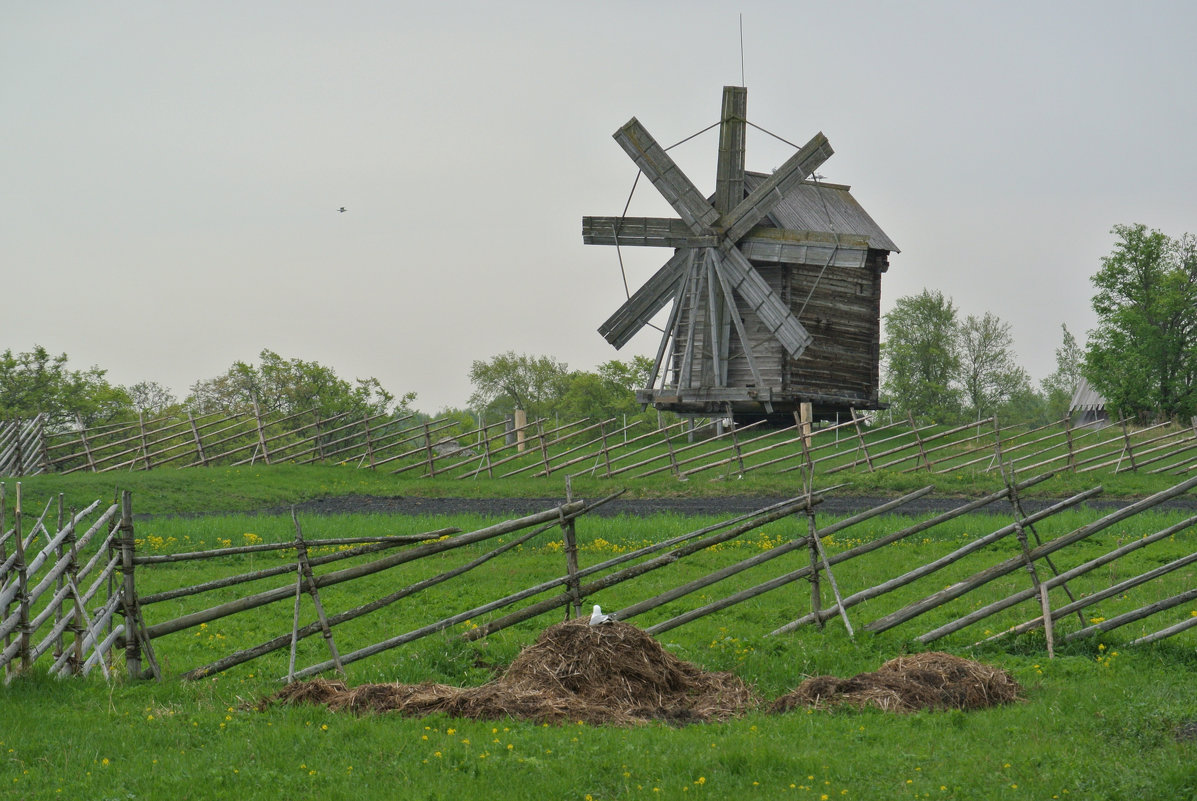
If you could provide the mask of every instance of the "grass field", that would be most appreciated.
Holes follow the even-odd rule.
[[[252,707],[280,687],[288,656],[284,650],[200,682],[179,682],[179,673],[290,629],[292,604],[281,603],[157,640],[155,648],[169,676],[163,683],[53,679],[35,671],[0,690],[0,798],[513,798],[612,799],[752,796],[802,799],[1191,798],[1197,796],[1197,628],[1155,645],[1126,648],[1126,641],[1197,612],[1195,604],[1091,640],[1061,646],[1049,661],[1041,633],[971,649],[969,644],[1036,613],[1026,603],[936,643],[934,647],[1006,668],[1026,688],[1024,703],[973,712],[929,712],[899,716],[876,711],[752,712],[728,722],[674,728],[655,723],[628,729],[584,725],[335,714],[317,707]],[[670,653],[708,669],[734,671],[770,701],[813,674],[853,675],[918,647],[913,636],[1026,585],[1021,571],[889,632],[848,637],[840,621],[774,638],[766,633],[809,608],[809,584],[800,582],[658,636]],[[526,496],[561,496],[546,482],[405,482],[363,471],[277,467],[35,478],[24,481],[27,513],[59,491],[77,506],[111,494],[116,486],[133,489],[135,512],[159,514],[249,510],[340,494],[493,493],[518,487]],[[550,532],[470,574],[335,631],[343,653],[564,572],[558,533]],[[488,680],[562,614],[558,610],[470,644],[459,637],[473,622],[348,666],[350,684],[390,681],[476,685]],[[219,516],[139,519],[135,531],[147,553],[291,538],[290,516]],[[805,521],[785,520],[587,599],[614,610],[804,532]],[[976,514],[836,568],[841,587],[854,591],[927,561],[1008,521]],[[583,518],[578,524],[582,567],[634,547],[699,528],[713,519],[661,515],[650,518]],[[473,546],[320,592],[330,612],[347,608],[479,555],[487,546]],[[453,525],[470,531],[493,520],[472,516],[429,519],[356,516],[303,519],[305,537],[314,538],[414,533]],[[856,627],[1015,552],[1006,541],[966,558],[949,570],[851,610]],[[285,557],[257,554],[138,571],[141,594],[282,562]],[[1137,552],[1070,585],[1080,595],[1195,551],[1197,532],[1190,530]],[[632,620],[642,627],[803,564],[807,555],[799,551]],[[1180,520],[1179,514],[1144,514],[1060,554],[1061,570]],[[1195,573],[1186,568],[1145,589],[1085,611],[1088,619],[1111,616],[1195,585]],[[863,523],[825,542],[832,553],[908,524],[905,518],[887,517]],[[1040,528],[1046,540],[1097,516],[1084,510],[1062,514]],[[196,602],[168,601],[145,608],[150,624],[196,608]],[[300,643],[300,666],[327,658],[323,641],[317,636]],[[745,481],[730,489],[763,494],[793,494],[769,482]],[[972,478],[958,482],[961,495],[994,488]],[[684,490],[723,492],[728,482],[689,483]],[[606,494],[610,483],[577,484],[577,494]],[[1142,494],[1173,483],[1140,481],[1129,492]],[[245,593],[241,589],[211,593],[202,606]],[[1068,494],[1072,477],[1048,487],[1051,495]],[[1060,634],[1080,627],[1075,617],[1060,623]],[[876,483],[900,489],[906,477]]]

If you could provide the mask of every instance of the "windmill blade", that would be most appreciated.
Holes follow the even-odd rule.
[[[583,240],[585,244],[628,246],[684,247],[690,244],[693,235],[688,226],[680,220],[671,218],[615,217],[595,217],[587,216],[582,219]]]
[[[719,227],[723,228],[726,236],[732,243],[737,242],[755,226],[794,185],[801,182],[830,157],[834,152],[825,136],[820,132],[770,176],[747,197],[718,222]]]
[[[659,311],[673,298],[685,273],[685,266],[691,250],[680,250],[668,261],[611,316],[598,329],[599,333],[617,349],[621,348]]]
[[[708,233],[711,226],[720,215],[634,116],[630,121],[618,130],[613,136],[667,201],[675,210],[693,233],[698,234]]]
[[[739,293],[759,320],[782,345],[792,358],[798,358],[813,341],[811,336],[793,314],[786,303],[779,298],[765,280],[742,253],[735,246],[727,246],[718,250],[720,257],[715,265],[732,289]]]

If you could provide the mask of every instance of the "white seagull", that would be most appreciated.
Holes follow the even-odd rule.
[[[614,621],[614,616],[603,613],[600,606],[596,604],[593,607],[592,616],[591,614],[589,625],[594,626],[607,623],[610,623]]]

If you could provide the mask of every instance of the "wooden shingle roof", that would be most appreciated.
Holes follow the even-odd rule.
[[[792,187],[773,207],[768,216],[777,227],[793,231],[846,234],[867,238],[870,248],[899,253],[898,247],[851,195],[848,186],[823,182],[805,181]],[[745,190],[750,193],[769,176],[761,173],[745,172]]]

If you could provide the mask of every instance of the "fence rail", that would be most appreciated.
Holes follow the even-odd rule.
[[[256,408],[248,414],[171,418],[48,433],[41,418],[0,422],[0,477],[52,472],[139,470],[220,465],[333,463],[418,477],[456,479],[575,476],[646,478],[668,472],[683,481],[693,476],[742,476],[755,471],[783,473],[805,468],[807,457],[820,473],[891,470],[913,473],[993,472],[1005,461],[1024,474],[1048,469],[1099,474],[1138,472],[1183,476],[1197,470],[1197,419],[1184,428],[1168,422],[1134,429],[1126,418],[1103,426],[1074,427],[1067,419],[1050,426],[1001,425],[995,417],[955,426],[921,424],[913,418],[884,423],[879,414],[858,414],[813,428],[796,418],[793,426],[768,428],[761,422],[746,424],[684,420],[646,430],[646,420],[532,420],[517,429],[509,422],[482,424],[464,431],[459,419],[413,420],[412,416],[369,415],[358,419],[344,413],[322,418],[312,412],[270,416]]]
[[[990,640],[1043,628],[1049,657],[1056,642],[1094,636],[1168,612],[1197,598],[1197,591],[1175,577],[1197,562],[1197,551],[1183,550],[1197,517],[1189,517],[1080,562],[1071,555],[1093,536],[1197,488],[1197,476],[1047,539],[1039,528],[1061,529],[1061,514],[1102,493],[1098,485],[1030,514],[1023,511],[1019,493],[1056,475],[1050,472],[1017,481],[1007,468],[1004,489],[915,521],[887,517],[931,491],[929,486],[839,520],[819,523],[820,502],[837,487],[819,490],[583,566],[579,565],[576,526],[619,492],[593,502],[570,499],[540,512],[469,531],[442,529],[398,536],[305,539],[294,513],[295,540],[181,553],[139,553],[129,492],[107,506],[96,500],[80,511],[67,510],[61,495],[34,516],[23,510],[19,483],[10,518],[7,487],[0,482],[0,660],[9,679],[43,660],[52,674],[86,674],[98,666],[107,676],[123,649],[126,676],[163,676],[155,647],[171,645],[164,637],[277,603],[295,605],[291,628],[263,642],[247,644],[182,674],[195,680],[290,647],[288,678],[302,678],[345,666],[470,621],[480,621],[459,636],[475,640],[558,609],[577,617],[584,599],[604,599],[617,586],[626,603],[613,614],[622,621],[657,616],[642,626],[655,635],[806,581],[810,584],[809,610],[786,622],[796,596],[762,609],[776,609],[773,636],[840,619],[851,636],[907,626],[936,610],[939,624],[911,637],[930,643],[1029,602],[1033,615],[990,636]],[[515,589],[495,584],[495,598],[460,591],[474,570],[542,536],[559,537],[565,565],[557,576]],[[346,643],[341,626],[443,585],[456,605],[452,612],[374,642]],[[213,558],[234,559],[279,550],[291,552],[276,565],[143,593],[150,571]],[[409,583],[363,603],[362,591],[333,595],[329,606],[320,593],[404,566]],[[983,509],[992,513],[975,519],[992,529],[960,543],[927,537],[939,526]],[[1112,567],[1104,587],[1098,569],[1136,552],[1165,548],[1150,555],[1151,570],[1116,581]],[[722,545],[776,522],[768,547],[743,559]],[[297,643],[318,634],[324,638],[330,658],[297,667]],[[1175,636],[1197,625],[1188,617],[1139,634],[1131,646]],[[764,578],[709,601],[709,589],[751,569]],[[1001,578],[1015,587],[995,601],[972,603],[972,594]],[[895,558],[893,549],[922,534],[920,557],[915,566]],[[1107,618],[1083,618],[1083,609],[1124,600],[1133,607]],[[624,584],[661,570],[652,592],[624,588]],[[1081,622],[1058,638],[1055,624],[1075,613]],[[316,620],[301,624],[300,605],[309,596]],[[831,536],[852,538],[851,547],[830,551]],[[881,574],[884,580],[854,588],[860,577]],[[852,623],[862,607],[875,619]],[[813,471],[813,448],[806,449],[806,470]],[[356,607],[335,608],[352,596]],[[333,552],[317,554],[311,549],[332,546]],[[1008,508],[1007,523],[994,504]],[[202,600],[220,590],[218,602]],[[963,611],[952,618],[949,603]],[[254,581],[257,589],[236,591]],[[1069,586],[1083,581],[1083,593]],[[881,567],[858,566],[862,559]]]

